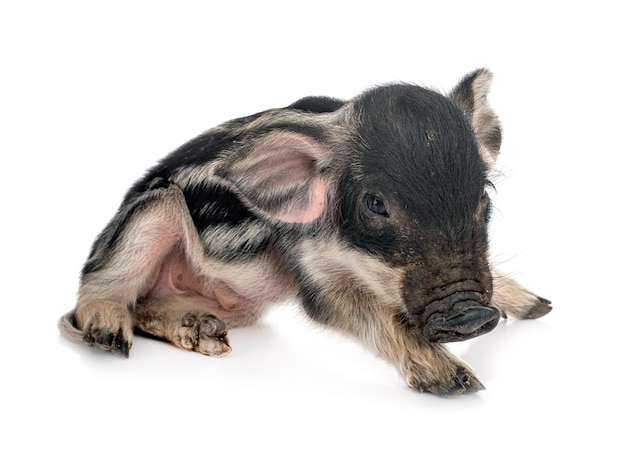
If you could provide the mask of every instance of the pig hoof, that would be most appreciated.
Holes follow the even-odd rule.
[[[132,344],[132,320],[128,309],[123,305],[116,302],[104,301],[95,301],[77,308],[74,319],[74,323],[82,332],[82,338],[83,342],[101,349],[103,349],[127,358]]]
[[[131,344],[125,337],[121,329],[120,329],[115,332],[93,328],[88,329],[83,336],[83,341],[88,344],[106,350],[110,351],[115,354],[128,358]]]
[[[552,309],[551,302],[548,300],[541,297],[537,297],[537,301],[533,304],[522,318],[527,319],[534,319],[539,318],[549,313]]]
[[[454,397],[464,394],[474,393],[485,389],[481,382],[467,369],[463,368],[459,368],[457,372],[449,379],[437,384],[432,385],[425,388],[425,391],[434,394],[438,396],[447,398]]]
[[[230,352],[231,348],[228,344],[226,324],[211,314],[190,312],[183,317],[179,332],[180,346],[185,349],[211,356],[224,356]]]

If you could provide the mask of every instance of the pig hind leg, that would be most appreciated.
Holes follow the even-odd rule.
[[[132,343],[133,326],[137,326],[155,336],[169,340],[179,347],[212,355],[226,354],[230,349],[226,340],[226,325],[211,313],[203,296],[197,293],[162,288],[155,296],[155,287],[161,278],[162,266],[174,255],[183,255],[186,260],[202,261],[202,245],[181,192],[175,185],[158,185],[125,203],[113,220],[99,237],[84,268],[76,308],[60,319],[60,330],[68,337],[127,357]],[[195,295],[197,302],[187,301]]]
[[[143,299],[137,302],[135,314],[135,324],[137,328],[148,335],[166,340],[179,348],[200,353],[211,356],[224,356],[231,351],[227,337],[227,324],[216,316],[205,306],[206,300],[203,296],[186,295],[182,296],[173,295],[162,297],[151,297]]]

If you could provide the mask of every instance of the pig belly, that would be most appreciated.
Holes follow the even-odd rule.
[[[193,267],[181,251],[175,250],[166,257],[161,265],[153,285],[146,297],[157,298],[170,298],[175,302],[193,304],[234,325],[246,322],[247,317],[255,317],[269,304],[293,298],[296,294],[290,279],[279,264],[273,264],[270,258],[260,258],[252,262],[241,264],[225,263],[208,259],[198,267]]]

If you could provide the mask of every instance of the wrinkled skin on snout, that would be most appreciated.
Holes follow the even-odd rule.
[[[169,342],[179,348],[211,356],[226,356],[231,350],[228,329],[255,323],[272,304],[295,299],[312,320],[354,337],[396,367],[408,387],[448,397],[484,389],[470,368],[441,344],[472,338],[494,329],[501,315],[534,319],[550,312],[550,304],[499,272],[488,262],[489,174],[500,151],[500,123],[486,100],[492,74],[484,68],[467,75],[447,96],[409,83],[378,86],[348,101],[322,97],[306,97],[288,106],[229,121],[205,132],[167,155],[131,187],[113,218],[96,239],[82,271],[76,306],[59,320],[60,331],[70,339],[128,357],[134,330]]]
[[[466,340],[483,334],[493,330],[500,320],[500,311],[490,305],[492,286],[490,271],[481,270],[479,266],[464,271],[455,267],[446,271],[446,276],[430,273],[424,273],[420,270],[408,271],[404,286],[406,303],[415,325],[421,329],[424,336],[431,342],[443,343]],[[431,280],[425,285],[434,287],[417,286],[416,280]]]

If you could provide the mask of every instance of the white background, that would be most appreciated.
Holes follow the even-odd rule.
[[[0,447],[5,448],[337,448],[626,448],[624,433],[625,372],[623,368],[625,307],[624,178],[625,127],[624,12],[617,2],[485,2],[481,1],[379,2],[204,2],[60,1],[6,1],[0,5],[0,97],[2,304],[2,343]],[[488,390],[448,401],[409,390],[392,367],[349,340],[315,326],[291,308],[280,309],[257,326],[230,332],[233,353],[220,360],[180,351],[165,343],[136,338],[128,361],[63,340],[55,327],[59,316],[74,306],[79,271],[94,238],[112,216],[128,186],[159,158],[198,133],[225,120],[285,105],[305,95],[318,94],[347,98],[377,83],[402,80],[448,90],[467,72],[486,65],[496,74],[490,99],[505,126],[492,237],[493,258],[525,284],[553,302],[554,312],[538,321],[503,322],[490,334],[453,347],[476,371]]]

